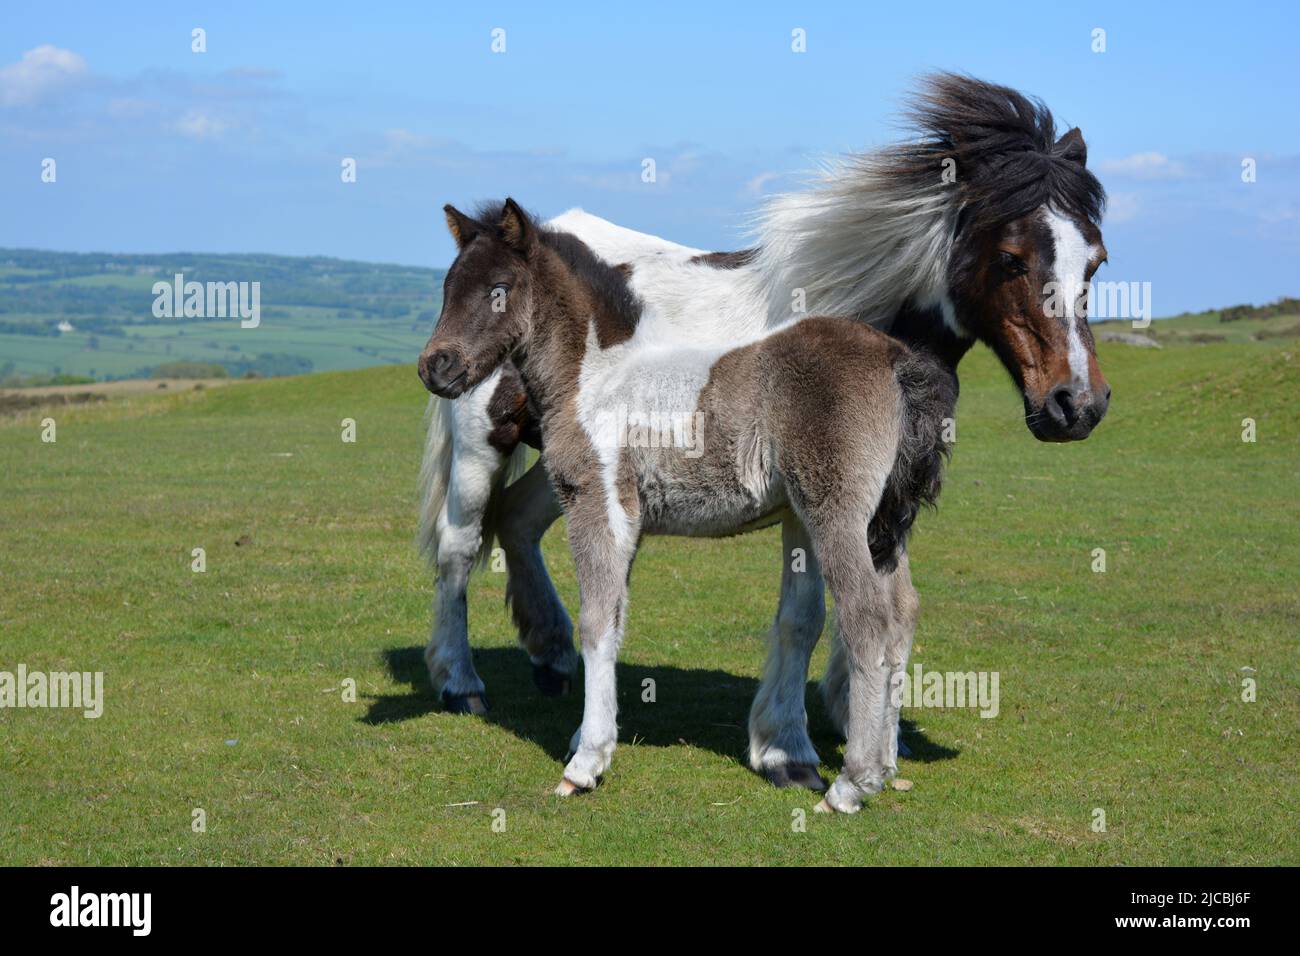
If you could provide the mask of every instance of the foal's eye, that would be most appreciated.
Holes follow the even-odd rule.
[[[491,295],[496,296],[503,295],[508,292],[508,285],[505,283],[496,283],[491,290]]]
[[[1012,253],[1005,251],[999,251],[999,264],[1002,270],[1010,277],[1017,277],[1026,274],[1028,270],[1026,263],[1018,256]]]

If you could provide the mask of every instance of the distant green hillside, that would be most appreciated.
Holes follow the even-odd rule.
[[[181,361],[219,365],[229,373],[271,375],[352,368],[411,361],[426,339],[439,310],[443,270],[356,262],[319,257],[304,258],[252,254],[224,255],[177,253],[158,255],[77,254],[0,248],[0,384],[15,384],[58,374],[107,379],[149,376],[161,364]],[[243,329],[234,318],[160,319],[153,315],[155,281],[172,281],[179,272],[186,282],[260,282],[261,323],[257,329]]]
[[[1218,310],[1210,310],[1157,320],[1144,330],[1133,330],[1129,320],[1109,320],[1094,324],[1094,331],[1137,331],[1164,344],[1175,343],[1198,344],[1257,342],[1273,339],[1300,338],[1300,299],[1285,297],[1263,306],[1237,305]]]
[[[100,380],[168,376],[178,368],[191,377],[297,374],[411,362],[426,340],[441,306],[442,270],[309,257],[175,253],[156,255],[81,254],[0,248],[0,387],[41,384],[77,376]],[[1300,335],[1300,300],[1286,298],[1262,307],[1243,305],[1159,320],[1141,333],[1162,343],[1243,342]],[[184,319],[154,317],[154,282],[172,282],[179,272],[186,282],[260,282],[261,323],[256,329],[243,329],[236,318]],[[1099,322],[1098,331],[1133,331],[1129,321]]]

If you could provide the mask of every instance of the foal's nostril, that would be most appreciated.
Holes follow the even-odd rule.
[[[447,371],[452,362],[452,355],[448,352],[444,350],[434,354],[430,364],[431,371],[434,376],[440,376]]]

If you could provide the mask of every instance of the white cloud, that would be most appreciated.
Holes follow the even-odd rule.
[[[219,137],[229,128],[229,124],[219,118],[199,111],[191,110],[184,115],[175,125],[176,131],[190,138],[200,140],[214,139]]]
[[[1133,193],[1121,192],[1113,192],[1108,194],[1105,219],[1107,223],[1112,224],[1128,222],[1137,218],[1140,210],[1140,203],[1137,195]]]
[[[1151,151],[1131,155],[1125,158],[1102,161],[1099,165],[1100,171],[1104,174],[1123,176],[1144,180],[1173,180],[1185,178],[1188,172],[1183,164],[1158,152]]]
[[[68,86],[87,73],[87,64],[81,56],[68,50],[49,45],[41,45],[25,52],[19,61],[0,68],[0,106],[26,106],[38,103],[59,90]]]

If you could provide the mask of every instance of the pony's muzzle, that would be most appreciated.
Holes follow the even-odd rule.
[[[1052,389],[1038,407],[1034,407],[1026,400],[1026,416],[1030,429],[1039,440],[1061,442],[1081,440],[1087,437],[1104,416],[1108,408],[1111,390],[1105,383],[1092,387],[1071,382],[1058,385]]]
[[[422,354],[418,363],[418,370],[421,380],[429,391],[442,397],[453,399],[459,397],[466,389],[469,371],[468,367],[463,358],[455,351],[448,348]]]

